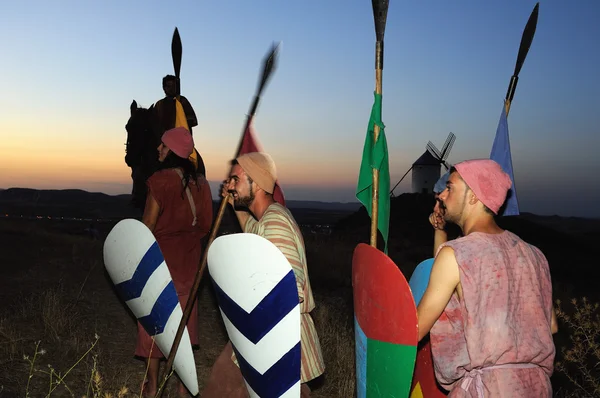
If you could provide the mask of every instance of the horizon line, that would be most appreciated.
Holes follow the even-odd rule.
[[[38,191],[80,191],[92,194],[101,194],[113,197],[122,196],[131,196],[131,193],[114,194],[110,194],[105,192],[99,191],[90,191],[85,189],[79,188],[42,188],[20,187],[14,186],[9,188],[0,187],[0,191],[4,190],[17,189],[22,189]],[[287,199],[286,197],[286,201],[305,202],[331,203],[350,204],[358,204],[362,205],[361,201],[334,201],[312,200],[292,199],[294,198]],[[212,181],[208,180],[209,183],[221,183],[217,181]],[[213,198],[212,201],[218,201],[218,199]]]

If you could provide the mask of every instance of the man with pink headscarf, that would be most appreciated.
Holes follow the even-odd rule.
[[[444,210],[444,220],[460,226],[464,236],[455,240],[441,244],[435,259],[428,286],[418,306],[419,340],[429,333],[436,376],[439,383],[450,392],[449,397],[552,397],[551,380],[555,351],[552,335],[558,330],[552,304],[552,287],[548,263],[541,251],[495,223],[494,217],[504,202],[512,181],[496,161],[488,159],[462,161],[451,169],[446,188],[438,197]]]

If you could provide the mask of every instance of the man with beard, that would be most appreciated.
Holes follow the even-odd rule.
[[[552,305],[552,288],[548,262],[539,249],[525,242],[513,233],[501,229],[495,222],[494,217],[505,200],[512,181],[497,162],[487,159],[463,161],[452,168],[445,190],[439,196],[444,221],[460,226],[464,236],[441,244],[433,265],[428,286],[418,306],[419,340],[429,333],[437,381],[455,397],[509,396],[514,397],[551,397],[552,391],[550,381],[555,353],[552,334],[558,331]]]
[[[429,221],[434,229],[434,233],[433,256],[435,256],[440,245],[448,240],[448,235],[445,229],[446,224],[443,217],[445,209],[439,198],[439,194],[445,190],[450,172],[449,171],[441,177],[436,183],[433,189],[435,196],[435,203],[433,211],[429,217]]]
[[[289,262],[295,275],[300,304],[301,319],[301,397],[309,397],[315,379],[324,373],[325,368],[318,335],[310,313],[315,307],[314,300],[308,274],[304,243],[301,232],[290,211],[274,200],[273,195],[276,179],[276,167],[270,155],[262,152],[252,152],[240,156],[233,161],[229,179],[223,182],[222,193],[223,198],[231,193],[229,204],[233,206],[242,230],[246,233],[253,233],[261,236],[270,241],[281,250]],[[206,389],[202,393],[202,397],[249,397],[230,342],[229,341],[213,366]]]

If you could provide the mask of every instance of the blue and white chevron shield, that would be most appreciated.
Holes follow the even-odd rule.
[[[300,327],[300,308],[295,276],[289,262],[280,250],[268,240],[255,234],[240,233],[221,236],[214,240],[209,249],[207,261],[224,323],[235,353],[250,396],[263,398],[300,397],[301,360]]]
[[[164,355],[168,356],[183,314],[169,270],[158,245],[151,231],[140,221],[133,219],[125,219],[116,224],[108,235],[104,244],[104,259],[105,267],[120,297],[127,305],[150,336],[154,336],[156,344]],[[186,327],[182,336],[178,350],[173,363],[173,368],[189,391],[195,396],[199,392],[196,368],[190,338]]]

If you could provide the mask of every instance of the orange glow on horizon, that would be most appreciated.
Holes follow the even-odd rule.
[[[28,120],[23,117],[0,122],[0,131],[18,131],[18,134],[7,134],[0,149],[0,188],[16,187],[46,189],[78,189],[93,190],[112,194],[129,193],[131,189],[131,169],[124,163],[126,134],[123,123],[117,123],[100,120],[95,124],[86,125],[87,120],[69,120],[70,126],[64,126],[55,115],[47,117],[45,125],[39,118],[22,126],[14,120]],[[276,161],[279,180],[283,186],[288,185],[325,188],[347,187],[355,184],[360,159],[339,159],[332,156],[326,163],[319,155],[279,148],[274,152],[270,152]],[[229,163],[238,144],[237,138],[232,136],[224,142],[213,139],[209,134],[194,134],[197,148],[201,151],[207,170],[208,181],[221,182],[229,172]]]

